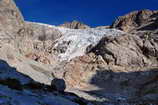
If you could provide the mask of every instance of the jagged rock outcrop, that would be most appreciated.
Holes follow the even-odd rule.
[[[157,60],[158,54],[157,56],[158,48],[158,44],[155,39],[147,39],[145,36],[143,39],[144,34],[142,35],[134,35],[128,34],[130,35],[126,35],[118,37],[112,38],[114,37],[107,37],[103,38],[100,42],[93,50],[96,55],[101,55],[106,62],[110,65],[116,65],[126,67],[131,67],[135,68],[140,67],[147,67],[158,66],[158,62]],[[151,37],[150,35],[149,37]]]
[[[72,29],[84,29],[91,28],[89,26],[84,24],[77,21],[73,21],[71,22],[67,22],[59,26]]]
[[[0,3],[0,25],[1,33],[0,31],[1,36],[5,37],[14,38],[15,38],[16,35],[21,34],[19,33],[23,31],[22,29],[24,25],[24,21],[22,16],[19,11],[16,7],[15,3],[13,1],[9,0],[1,0]]]
[[[154,12],[150,17],[148,20],[148,22],[143,24],[135,30],[133,31],[151,31],[157,33],[158,31],[158,11],[154,11]]]
[[[117,28],[126,32],[127,32],[131,31],[140,26],[144,24],[149,23],[151,18],[157,11],[143,10],[139,11],[135,11],[120,17],[113,23],[111,27],[113,28]]]
[[[27,29],[26,31],[25,26],[23,18],[20,12],[13,1],[11,0],[1,0],[0,3],[0,40],[2,44],[7,43],[13,43],[11,44],[18,48],[19,42],[19,40],[27,34]]]

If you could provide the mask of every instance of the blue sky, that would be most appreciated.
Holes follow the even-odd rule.
[[[158,9],[158,0],[16,0],[16,3],[20,9],[25,19],[26,20],[30,21],[39,22],[50,24],[57,25],[61,24],[67,21],[77,20],[89,25],[93,27],[103,25],[108,25],[112,23],[117,17],[125,14],[131,11],[145,9],[149,9],[154,10]]]

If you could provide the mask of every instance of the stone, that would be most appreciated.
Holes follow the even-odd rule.
[[[51,87],[56,90],[60,92],[64,92],[66,88],[66,85],[64,80],[63,79],[59,79],[55,78],[51,81]]]

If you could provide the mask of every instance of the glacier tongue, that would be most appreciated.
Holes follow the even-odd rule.
[[[117,36],[125,33],[119,30],[113,29],[98,29],[94,28],[88,29],[70,29],[59,27],[54,27],[56,28],[64,35],[59,39],[58,40],[54,47],[58,52],[58,56],[61,61],[66,60],[70,60],[75,57],[84,55],[85,54],[88,47],[91,46],[90,48],[98,44],[99,41],[105,36]]]
[[[35,23],[37,24],[49,27],[54,28],[61,32],[63,36],[56,40],[55,44],[53,48],[57,53],[58,58],[62,61],[67,60],[72,60],[70,59],[74,58],[78,56],[81,56],[85,54],[87,50],[87,48],[91,48],[98,44],[98,43],[103,37],[108,36],[118,36],[124,34],[125,34],[125,32],[115,29],[106,29],[98,28],[80,29],[70,29],[62,27],[59,27],[51,25],[39,23]]]

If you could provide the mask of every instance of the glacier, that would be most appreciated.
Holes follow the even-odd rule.
[[[57,39],[55,44],[53,48],[54,49],[58,50],[58,51],[57,55],[60,61],[68,60],[68,61],[72,59],[73,58],[84,55],[86,52],[88,47],[90,49],[97,45],[98,43],[103,37],[108,36],[118,36],[124,34],[125,34],[125,32],[115,29],[108,29],[98,28],[80,29],[70,29],[62,27],[50,25],[39,23],[38,24],[46,26],[51,28],[55,28],[56,29],[62,33],[62,36],[58,39]]]
[[[63,49],[61,48],[66,48],[64,52],[58,54],[59,59],[64,60],[72,60],[70,59],[74,58],[78,56],[81,56],[85,54],[87,50],[87,48],[92,48],[98,44],[98,43],[103,37],[108,36],[118,36],[124,34],[124,32],[114,29],[97,29],[93,28],[89,29],[70,29],[58,27],[57,28],[63,35],[60,39],[59,38],[57,43],[56,43],[54,47],[57,48],[57,47]]]

